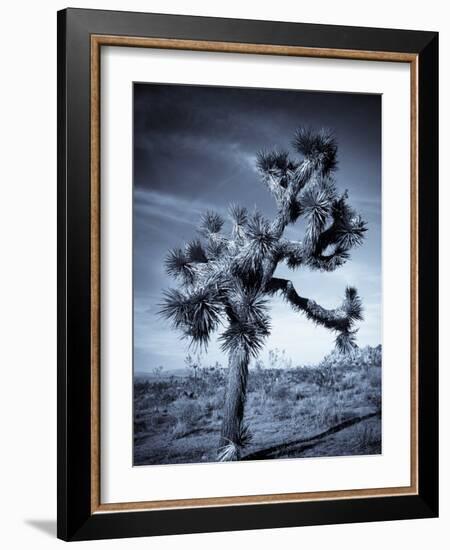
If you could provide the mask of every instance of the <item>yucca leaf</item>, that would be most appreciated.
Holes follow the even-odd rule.
[[[192,283],[195,275],[191,265],[188,258],[183,250],[179,248],[174,249],[170,250],[165,260],[165,267],[167,273],[175,278],[181,278],[184,282],[188,283]]]
[[[172,322],[174,328],[180,329],[186,337],[191,338],[191,343],[202,347],[206,347],[213,331],[218,327],[223,307],[220,295],[216,289],[208,288],[204,288],[197,291],[185,294],[175,289],[169,289],[164,294],[164,299],[159,312],[163,316]]]
[[[315,254],[313,250],[305,259],[305,263],[312,269],[318,270],[326,272],[331,272],[335,270],[339,267],[345,264],[345,263],[350,257],[349,253],[340,246],[336,246],[332,252],[328,254],[325,253],[321,254]]]
[[[362,244],[365,234],[367,230],[366,223],[360,216],[355,216],[353,217],[344,219],[336,228],[336,242],[343,248],[347,250]]]
[[[192,241],[186,245],[185,254],[187,259],[189,263],[206,263],[208,260],[205,251],[201,242],[197,239]]]
[[[242,227],[246,224],[248,215],[247,209],[236,204],[232,203],[229,207],[229,214],[232,221],[234,225]]]
[[[270,223],[267,219],[264,218],[260,212],[256,211],[249,220],[246,227],[246,238],[251,247],[262,256],[265,256],[273,252],[278,239],[273,235]]]
[[[219,462],[223,462],[238,461],[239,453],[237,447],[234,443],[230,442],[229,444],[225,445],[218,450],[217,458]]]
[[[211,234],[215,234],[220,232],[224,224],[224,220],[218,213],[211,211],[207,211],[202,215],[200,223],[200,233],[208,237]]]
[[[231,322],[227,328],[220,337],[222,344],[222,350],[231,353],[238,349],[241,349],[253,356],[256,357],[262,349],[265,339],[270,333],[270,323],[267,318],[258,322],[254,321],[245,321],[247,322],[237,321]]]
[[[274,150],[276,151],[262,151],[257,154],[257,167],[260,172],[264,174],[270,174],[285,175],[288,170],[295,170],[296,164],[291,161],[287,152]]]
[[[331,210],[331,204],[328,193],[325,189],[318,187],[310,187],[303,191],[300,198],[302,209],[306,219],[306,223],[304,244],[305,248],[313,249],[317,243],[320,235],[326,226],[327,220]]]
[[[251,443],[253,439],[253,435],[250,430],[249,425],[244,423],[242,420],[239,426],[238,440],[239,439],[238,443],[241,447],[245,447]]]
[[[357,293],[357,290],[353,287],[346,287],[345,299],[342,307],[346,312],[349,318],[351,318],[353,321],[358,320],[360,321],[363,320],[362,309],[362,303],[360,298]]]
[[[190,309],[187,295],[177,289],[169,289],[163,292],[163,301],[160,308],[159,313],[161,315],[172,322],[174,328],[186,329],[184,328],[190,324]]]
[[[323,129],[317,132],[308,127],[301,127],[296,133],[294,140],[294,146],[298,151],[314,164],[314,168],[324,175],[336,169],[337,165],[337,143],[333,132],[327,129]]]
[[[236,280],[227,293],[227,297],[235,315],[242,321],[245,321],[259,323],[268,323],[268,301],[264,294],[257,288],[246,288],[239,282]]]
[[[356,331],[344,331],[339,333],[335,340],[336,350],[340,353],[347,355],[351,353],[356,347],[356,339],[355,335]]]

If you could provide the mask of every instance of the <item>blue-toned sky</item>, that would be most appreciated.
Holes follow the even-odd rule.
[[[296,128],[301,125],[332,128],[337,136],[339,166],[336,175],[338,190],[348,189],[350,202],[369,224],[364,246],[353,250],[351,261],[333,273],[323,273],[303,268],[294,272],[280,265],[276,274],[292,280],[299,294],[315,300],[325,307],[335,307],[342,301],[346,284],[356,286],[363,300],[365,320],[359,324],[358,345],[381,344],[381,96],[376,95],[151,84],[135,83],[134,88],[134,237],[133,251],[134,283],[134,365],[136,373],[148,371],[161,364],[165,369],[181,368],[189,346],[157,313],[164,289],[176,284],[164,272],[164,259],[168,250],[194,238],[200,214],[207,209],[215,209],[225,215],[230,202],[237,202],[251,209],[256,205],[270,218],[276,213],[273,199],[259,180],[255,167],[255,158],[258,151],[274,148],[292,150],[291,143]],[[262,356],[263,360],[269,349],[284,349],[295,365],[315,363],[333,348],[334,335],[324,328],[314,325],[276,296],[271,302],[272,332]],[[226,364],[226,358],[214,338],[203,362]],[[289,227],[286,237],[301,240],[301,224]]]

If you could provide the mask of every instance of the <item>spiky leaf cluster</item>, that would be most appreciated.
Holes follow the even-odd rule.
[[[220,232],[224,224],[224,219],[217,213],[213,211],[206,211],[202,216],[200,224],[199,232],[208,238],[211,234],[216,234]]]
[[[314,185],[309,187],[301,194],[301,203],[306,221],[306,226],[304,244],[305,248],[312,252],[316,246],[319,238],[326,226],[327,221],[330,214],[332,203],[332,197],[325,186],[318,185]]]
[[[183,283],[188,284],[192,282],[194,278],[193,267],[185,253],[181,248],[177,248],[170,250],[165,260],[165,265],[167,273],[175,278],[180,279]]]
[[[312,128],[304,127],[297,130],[294,140],[294,145],[297,151],[313,163],[314,169],[321,173],[321,175],[325,175],[336,169],[337,165],[337,143],[335,137],[331,131],[323,129],[316,133]]]
[[[170,289],[164,293],[164,302],[161,308],[161,312],[165,317],[171,321],[174,328],[181,330],[185,336],[190,338],[192,342],[194,342],[201,346],[206,347],[212,333],[219,325],[223,306],[220,293],[210,287],[185,293],[176,289]]]
[[[283,151],[263,151],[258,153],[257,158],[257,168],[262,177],[262,181],[275,196],[278,201],[282,200],[283,193],[282,189],[287,189],[291,178],[298,166],[299,165],[291,160],[288,153]]]
[[[247,224],[248,218],[248,213],[246,208],[236,204],[231,204],[229,208],[229,214],[232,224],[232,235],[235,239],[239,241],[243,238],[243,233]]]
[[[255,287],[246,287],[241,283],[235,283],[228,293],[228,300],[231,312],[230,317],[231,322],[221,336],[222,348],[225,351],[232,352],[239,349],[256,357],[262,348],[266,337],[270,334],[270,319],[268,313],[268,301],[264,294]]]
[[[259,211],[255,211],[253,215],[248,220],[244,230],[244,241],[237,253],[233,265],[235,273],[245,282],[257,287],[254,283],[258,282],[264,270],[263,262],[268,259],[274,257],[277,240],[274,234],[269,221],[263,217]]]

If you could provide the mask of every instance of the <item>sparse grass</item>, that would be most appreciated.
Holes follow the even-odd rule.
[[[381,427],[379,423],[375,425],[372,423],[366,423],[368,424],[359,425],[355,427],[355,441],[359,451],[364,451],[368,454],[379,452],[378,449],[380,444],[381,438]]]
[[[381,410],[381,347],[358,350],[351,358],[331,353],[319,365],[293,368],[282,352],[270,354],[269,367],[260,363],[250,370],[245,415],[245,421],[253,436],[247,448],[247,452],[314,435],[346,420]],[[217,460],[220,430],[226,383],[226,369],[214,368],[198,368],[196,380],[191,376],[165,376],[136,379],[134,387],[134,414],[135,464],[187,463]],[[315,455],[313,450],[308,451],[308,456],[354,454],[373,454],[381,450],[381,421],[373,418],[370,423],[363,423],[352,430],[347,437],[338,438],[336,445],[318,447]]]

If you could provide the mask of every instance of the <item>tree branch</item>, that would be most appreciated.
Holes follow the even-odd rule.
[[[300,213],[300,206],[297,200],[297,195],[310,179],[313,172],[313,168],[310,162],[305,159],[296,170],[282,196],[277,215],[272,224],[272,232],[276,238],[281,238],[287,225],[297,219]],[[293,210],[296,215],[293,216]]]
[[[362,312],[361,303],[355,289],[347,287],[346,296],[341,306],[334,309],[327,309],[319,305],[313,300],[300,296],[296,291],[293,284],[290,280],[273,277],[266,286],[266,292],[272,295],[280,291],[295,310],[303,312],[309,319],[329,329],[343,333],[350,334],[353,327],[354,321],[362,319]]]
[[[348,260],[350,256],[348,252],[340,246],[335,246],[333,251],[328,254],[323,254],[317,250],[314,251],[307,256],[305,262],[311,269],[315,269],[323,271],[332,271],[344,264]]]
[[[326,268],[320,265],[336,258],[340,259],[340,266],[348,257],[348,251],[352,248],[362,244],[366,230],[367,232],[366,222],[358,215],[354,211],[347,203],[347,192],[333,203],[331,212],[332,222],[330,226],[319,234],[314,248],[311,255],[319,261],[319,268]],[[323,254],[326,248],[334,245],[335,249],[333,253],[326,255]]]
[[[298,267],[304,263],[305,255],[302,242],[300,241],[293,241],[285,239],[280,239],[278,249],[278,257],[279,261],[286,261],[289,268],[294,269]]]
[[[333,251],[328,254],[322,254],[323,249],[316,248],[314,251],[306,250],[301,241],[291,241],[283,239],[279,242],[278,255],[279,261],[285,261],[287,265],[290,269],[295,269],[303,265],[314,269],[318,269],[324,271],[332,271],[344,263],[349,258],[349,254],[339,246],[335,246]]]

